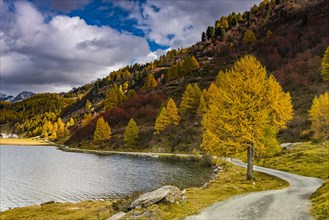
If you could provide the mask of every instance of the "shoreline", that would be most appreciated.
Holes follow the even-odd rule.
[[[31,138],[1,138],[0,141],[0,146],[3,145],[9,145],[26,146],[54,146],[54,144],[50,142],[45,141],[41,139]]]
[[[148,157],[157,158],[170,158],[175,159],[173,158],[181,159],[200,160],[202,159],[202,155],[198,156],[191,154],[185,154],[165,153],[145,152],[135,152],[115,151],[93,150],[83,149],[74,148],[66,147],[68,146],[57,145],[58,149],[66,152],[85,153],[89,154],[108,155],[117,155],[136,156]]]

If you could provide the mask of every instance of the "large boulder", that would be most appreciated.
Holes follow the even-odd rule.
[[[145,208],[153,204],[160,202],[170,202],[168,203],[185,202],[186,198],[183,192],[178,189],[177,187],[169,185],[160,188],[154,191],[143,194],[137,199],[131,203],[130,208],[133,209],[139,207]]]

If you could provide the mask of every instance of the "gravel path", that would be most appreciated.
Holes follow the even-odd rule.
[[[254,170],[281,178],[289,182],[290,186],[287,188],[280,190],[274,190],[251,193],[234,197],[228,200],[214,204],[214,205],[205,209],[198,215],[188,217],[187,220],[208,220],[231,219],[247,219],[254,220],[259,219],[263,220],[268,219],[273,219],[282,220],[287,219],[292,220],[313,219],[309,213],[310,204],[309,199],[310,195],[318,189],[322,185],[324,181],[320,179],[303,176],[267,168],[255,166]],[[232,160],[232,163],[239,166],[246,167],[246,164],[237,160]]]

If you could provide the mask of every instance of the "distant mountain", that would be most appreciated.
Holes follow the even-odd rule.
[[[11,100],[11,102],[18,102],[28,98],[34,95],[35,95],[35,93],[28,91],[24,91],[20,93],[19,93],[16,97]]]
[[[0,93],[0,101],[7,101],[11,102],[11,101],[14,97],[10,95],[5,95],[7,94]]]
[[[17,102],[21,101],[34,95],[35,95],[35,93],[28,91],[24,91],[20,93],[15,97],[11,96],[12,95],[8,95],[1,93],[0,94],[0,101]]]

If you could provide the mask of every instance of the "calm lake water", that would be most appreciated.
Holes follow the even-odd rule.
[[[62,152],[55,147],[10,146],[2,145],[0,147],[0,210],[2,211],[12,207],[29,206],[27,205],[38,204],[52,200],[62,202],[66,201],[71,202],[90,199],[115,198],[119,198],[137,191],[150,191],[168,184],[176,185],[180,188],[184,188],[192,186],[198,186],[207,181],[212,174],[212,170],[208,167],[202,166],[199,162],[191,161],[166,160],[144,157],[138,157],[114,155],[100,155]]]

